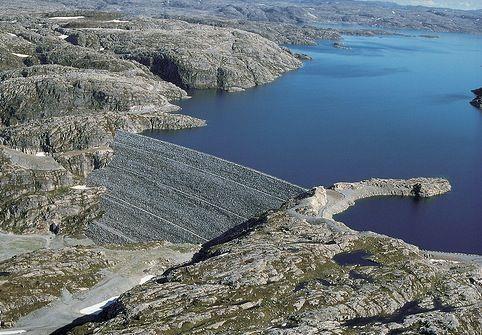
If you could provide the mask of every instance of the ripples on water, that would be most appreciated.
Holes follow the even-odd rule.
[[[470,105],[471,89],[482,86],[482,37],[456,34],[439,34],[439,39],[394,36],[376,37],[347,37],[345,43],[350,49],[335,49],[326,41],[315,47],[295,47],[295,51],[306,53],[313,57],[302,69],[289,73],[273,83],[241,93],[193,92],[193,98],[182,103],[184,113],[206,119],[208,127],[185,131],[155,133],[150,135],[252,167],[303,186],[328,185],[338,181],[355,181],[372,177],[407,178],[417,176],[445,176],[453,183],[453,191],[448,195],[423,201],[396,198],[364,201],[338,217],[354,229],[375,231],[404,239],[427,249],[466,252],[482,254],[482,113]]]

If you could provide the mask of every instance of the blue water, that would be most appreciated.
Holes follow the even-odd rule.
[[[424,201],[396,198],[387,198],[363,201],[337,218],[354,229],[375,231],[403,239],[426,249],[475,253],[482,254],[482,113],[468,104],[472,97],[470,90],[482,86],[482,37],[456,34],[440,34],[439,40],[419,37],[347,37],[345,42],[351,49],[336,49],[326,42],[314,47],[292,48],[314,57],[299,70],[291,72],[273,83],[241,93],[193,92],[193,98],[182,103],[184,113],[208,120],[207,127],[193,130],[155,133],[150,135],[246,165],[303,186],[328,185],[338,181],[356,181],[372,177],[407,178],[417,176],[439,176],[449,178],[454,190],[447,195]]]

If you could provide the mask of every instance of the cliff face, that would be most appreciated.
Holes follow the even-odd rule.
[[[250,221],[205,244],[189,264],[169,270],[159,277],[122,295],[117,303],[105,312],[103,322],[86,324],[71,331],[76,334],[153,334],[157,333],[222,334],[350,334],[354,332],[369,334],[479,334],[482,330],[480,325],[482,289],[480,267],[431,257],[414,247],[399,240],[371,233],[356,232],[339,223],[321,216],[325,206],[337,201],[332,192],[318,188],[285,204],[282,208]],[[389,181],[387,190],[398,189],[402,181]],[[424,180],[423,188],[429,186],[430,180]],[[434,193],[446,192],[445,188]]]

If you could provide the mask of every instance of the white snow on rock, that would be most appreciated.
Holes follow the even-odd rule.
[[[116,301],[119,296],[115,296],[106,300],[94,305],[82,309],[78,312],[84,315],[98,314],[99,313],[105,308],[109,306]]]
[[[85,190],[89,188],[85,185],[74,185],[76,186],[72,186],[71,189],[80,190]]]
[[[11,33],[7,33],[8,36],[15,37],[19,37],[15,34]]]
[[[104,22],[111,23],[127,23],[130,21],[122,20],[113,19],[113,20],[106,21]]]
[[[8,330],[4,331],[0,331],[0,335],[10,335],[26,333],[26,330]]]
[[[46,155],[46,153],[44,152],[37,152],[35,155],[35,156],[40,157],[45,157]]]
[[[150,280],[156,276],[152,275],[146,275],[145,277],[141,278],[140,283],[139,281],[139,285],[142,285]]]
[[[60,17],[52,17],[48,19],[55,20],[75,20],[85,18],[85,16],[76,16],[68,17],[64,17],[58,16]]]
[[[22,58],[26,58],[30,56],[28,55],[16,53],[12,53],[12,55]]]
[[[64,39],[68,38],[68,35],[61,35],[59,36],[58,37],[58,38],[63,39]]]

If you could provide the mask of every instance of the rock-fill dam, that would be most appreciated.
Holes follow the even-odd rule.
[[[260,172],[204,153],[141,135],[118,132],[114,142],[115,157],[108,166],[91,174],[88,180],[89,185],[103,186],[108,189],[102,198],[103,216],[88,227],[88,235],[97,242],[106,243],[121,243],[160,240],[160,239],[176,242],[202,243],[211,239],[254,216],[270,209],[277,208],[288,199],[305,191],[303,188]]]

